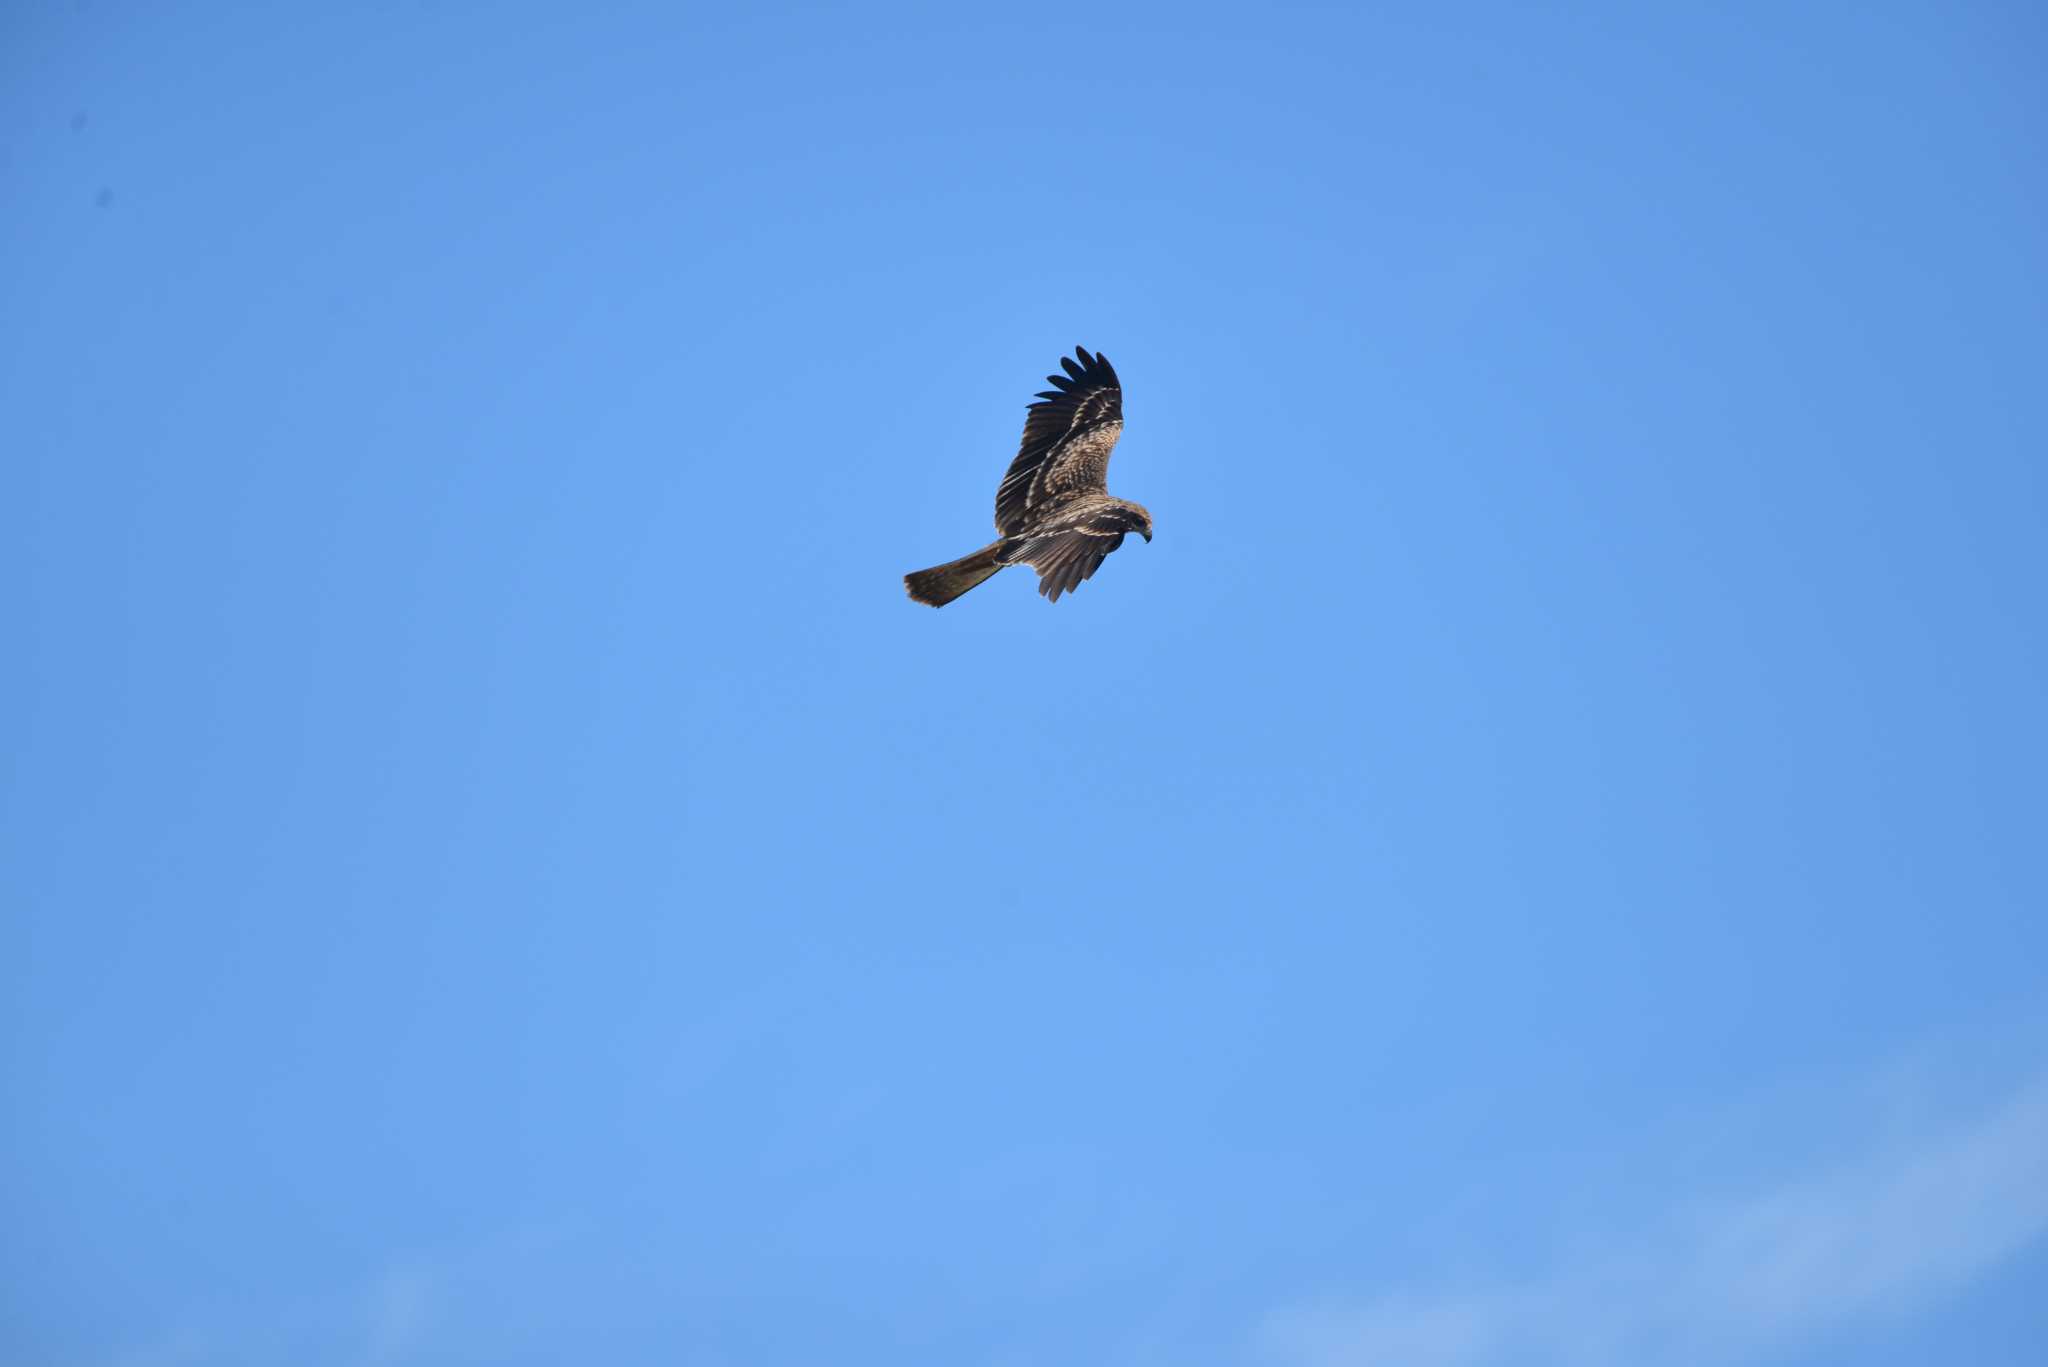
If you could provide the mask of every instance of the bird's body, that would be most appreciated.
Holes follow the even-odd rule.
[[[1047,377],[1055,390],[1041,393],[1029,408],[1021,446],[997,492],[995,520],[999,539],[962,559],[905,576],[911,598],[941,607],[1011,564],[1029,564],[1040,574],[1040,592],[1052,602],[1079,586],[1132,531],[1150,541],[1153,521],[1143,506],[1106,493],[1106,468],[1122,427],[1120,382],[1105,357],[1076,348],[1076,359],[1061,358],[1066,374]]]

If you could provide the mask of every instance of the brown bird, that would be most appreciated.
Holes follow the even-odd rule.
[[[1039,592],[1052,601],[1077,588],[1132,531],[1152,540],[1152,516],[1140,505],[1106,493],[1106,467],[1122,428],[1120,380],[1105,357],[1076,347],[1075,359],[1062,357],[1063,375],[1047,376],[1054,390],[1041,392],[1029,409],[1020,448],[997,491],[995,521],[1000,539],[961,559],[904,576],[910,597],[935,607],[943,606],[1011,564],[1029,564],[1040,574]]]

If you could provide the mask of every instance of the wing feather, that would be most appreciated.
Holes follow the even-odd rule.
[[[998,489],[995,518],[997,530],[1006,536],[1028,531],[1034,514],[1076,493],[1105,490],[1107,462],[1122,428],[1120,381],[1106,357],[1076,347],[1075,356],[1060,358],[1064,373],[1046,376],[1052,389],[1040,392],[1027,410],[1027,420],[1019,450]]]
[[[1105,558],[1122,544],[1125,534],[1137,526],[1126,510],[1108,498],[1084,499],[1081,505],[1056,514],[1041,528],[1004,545],[998,555],[1004,564],[1029,564],[1040,574],[1039,592],[1054,602],[1094,574]]]

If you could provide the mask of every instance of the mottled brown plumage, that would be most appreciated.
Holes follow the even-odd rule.
[[[1008,565],[1029,564],[1040,574],[1039,592],[1052,601],[1078,588],[1131,531],[1151,540],[1152,518],[1142,506],[1107,494],[1105,469],[1122,428],[1121,383],[1106,358],[1077,347],[1075,357],[1060,360],[1065,374],[1047,377],[1054,389],[1040,393],[1029,409],[1019,450],[997,491],[995,520],[1000,539],[959,560],[905,576],[911,598],[942,607]]]

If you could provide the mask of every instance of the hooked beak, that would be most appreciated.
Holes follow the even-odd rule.
[[[1148,530],[1144,530],[1140,533],[1148,544],[1152,539],[1152,533]]]

